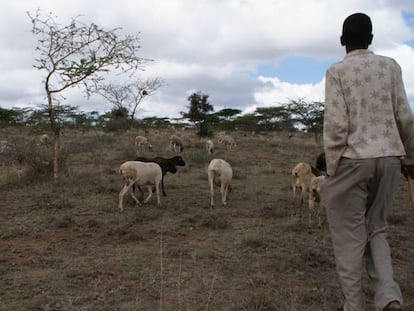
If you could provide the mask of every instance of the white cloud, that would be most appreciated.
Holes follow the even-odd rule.
[[[323,81],[316,84],[301,84],[289,83],[276,76],[254,78],[257,67],[262,64],[277,64],[286,57],[298,55],[319,59],[341,58],[345,52],[338,42],[343,20],[347,15],[359,11],[365,12],[372,17],[374,28],[374,40],[372,48],[376,51],[395,57],[402,67],[408,95],[414,104],[414,80],[413,47],[403,43],[414,39],[414,28],[405,23],[401,12],[414,14],[414,2],[410,0],[395,0],[371,1],[351,0],[344,2],[325,0],[312,1],[302,0],[167,0],[120,0],[116,1],[80,0],[16,0],[3,2],[0,14],[0,58],[0,106],[9,107],[41,101],[44,97],[40,74],[33,70],[36,42],[31,32],[31,22],[25,11],[34,13],[38,7],[45,13],[52,12],[63,25],[79,14],[81,19],[88,23],[93,22],[107,29],[122,27],[121,32],[127,34],[140,33],[142,57],[154,59],[141,74],[142,78],[159,76],[167,83],[156,95],[149,98],[142,104],[142,115],[179,116],[179,112],[186,109],[188,95],[193,91],[200,91],[207,94],[216,111],[226,107],[237,108],[248,111],[258,106],[267,106],[297,98],[305,98],[309,100],[323,100]],[[66,93],[67,103],[79,106],[83,110],[109,111],[111,107],[96,95],[88,101],[83,98],[79,89]]]
[[[308,102],[316,102],[323,101],[324,87],[324,80],[317,84],[294,84],[281,81],[277,78],[272,78],[260,76],[258,79],[266,85],[255,93],[256,104],[245,108],[245,112],[253,112],[258,106],[261,107],[277,106],[281,104],[285,104],[293,100],[302,99]]]
[[[379,54],[382,54],[393,58],[399,63],[402,69],[403,78],[407,94],[413,106],[414,106],[414,74],[413,76],[414,70],[414,48],[407,45],[402,44],[398,44],[394,46],[387,49],[375,51]]]

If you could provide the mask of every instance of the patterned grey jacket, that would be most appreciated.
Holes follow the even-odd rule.
[[[341,157],[356,159],[362,159],[392,156],[405,157],[405,164],[414,164],[414,118],[407,99],[402,79],[401,69],[397,62],[391,58],[378,55],[367,49],[360,49],[349,52],[343,60],[332,65],[326,72],[324,127],[324,132],[323,136],[328,175],[334,175],[338,166]]]

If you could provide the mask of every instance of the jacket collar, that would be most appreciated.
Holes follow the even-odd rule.
[[[344,58],[346,58],[356,56],[369,54],[373,54],[373,52],[371,50],[367,49],[357,49],[355,50],[354,50],[346,54]]]

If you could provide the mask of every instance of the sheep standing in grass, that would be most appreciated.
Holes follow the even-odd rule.
[[[45,146],[49,144],[50,140],[49,136],[46,134],[44,134],[39,137],[39,141],[41,145],[45,145]]]
[[[218,141],[221,143],[222,141],[222,136],[223,138],[226,134],[226,132],[224,131],[220,131],[222,132],[218,132],[216,136]]]
[[[221,137],[222,144],[223,143],[225,146],[226,150],[229,150],[235,147],[236,145],[234,138],[229,135],[225,135]]]
[[[147,198],[143,202],[144,204],[148,202],[152,195],[152,186],[156,185],[155,186],[157,198],[158,205],[161,205],[159,190],[162,177],[162,171],[160,165],[155,163],[151,162],[146,163],[138,161],[129,161],[122,163],[119,170],[123,178],[124,182],[124,186],[121,190],[119,194],[119,209],[123,212],[123,199],[125,194],[130,191],[133,185],[142,186],[147,186],[149,194]],[[138,205],[142,205],[142,203],[137,199],[132,190],[130,193],[131,197],[135,200]]]
[[[142,149],[142,146],[147,146],[148,150],[151,151],[152,149],[152,145],[149,141],[147,137],[141,136],[136,136],[135,139],[135,145],[140,149]]]
[[[214,152],[214,143],[213,141],[209,139],[209,140],[206,141],[206,147],[208,154],[213,154]]]
[[[323,207],[323,199],[321,195],[321,185],[325,178],[325,176],[321,175],[323,176],[318,176],[311,179],[310,186],[309,198],[308,202],[309,208],[309,219],[308,223],[309,227],[311,226],[312,218],[312,214],[316,214],[316,215],[318,219],[318,224],[321,229],[322,226],[320,214]],[[319,204],[319,208],[315,208],[317,203]]]
[[[297,187],[301,189],[300,202],[299,208],[300,212],[301,218],[303,217],[303,213],[302,208],[305,195],[310,192],[310,186],[312,178],[320,175],[320,172],[309,164],[308,163],[300,162],[292,169],[292,180],[291,184],[293,193],[293,199],[295,203]]]
[[[171,135],[170,138],[170,143],[169,147],[171,151],[178,152],[182,152],[184,148],[183,147],[183,142],[181,138],[179,136],[175,135]]]
[[[210,203],[211,209],[214,205],[214,186],[220,187],[220,191],[222,200],[222,205],[225,206],[227,205],[227,195],[232,191],[231,183],[233,175],[233,172],[230,164],[224,160],[220,159],[213,159],[210,163],[207,170],[208,176],[208,180],[210,188],[211,199]]]
[[[9,148],[10,150],[10,145],[8,141],[6,140],[0,140],[0,154],[3,153],[5,153]]]

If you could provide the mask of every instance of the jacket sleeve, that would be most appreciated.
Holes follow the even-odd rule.
[[[327,70],[325,78],[325,99],[324,122],[323,136],[325,153],[327,166],[327,174],[331,176],[335,174],[341,157],[345,150],[347,145],[348,130],[348,112],[339,78],[334,69],[332,67]]]
[[[406,165],[414,165],[414,117],[407,98],[404,85],[400,66],[397,63],[396,78],[396,94],[394,94],[395,106],[395,116],[399,131],[400,137],[404,146],[406,153],[406,155],[402,162]]]

